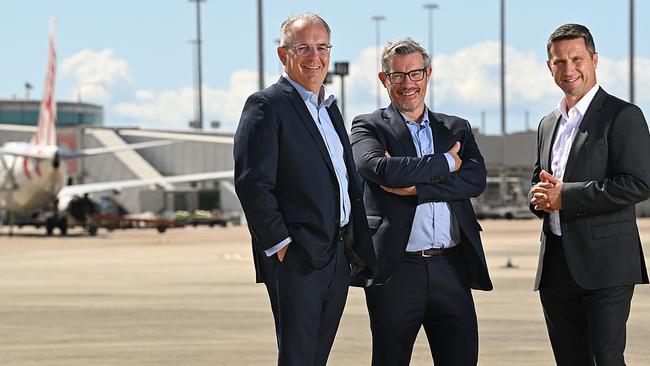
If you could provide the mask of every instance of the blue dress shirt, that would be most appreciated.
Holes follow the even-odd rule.
[[[434,248],[446,248],[454,246],[460,242],[459,237],[459,230],[457,221],[451,212],[446,202],[428,202],[417,205],[415,215],[406,249],[406,251],[411,252]],[[418,157],[429,155],[434,153],[434,145],[432,131],[428,117],[428,108],[421,123],[411,121],[404,115],[400,113],[405,122],[410,134],[417,152]],[[444,153],[446,158],[451,172],[455,171],[455,162],[450,153]]]
[[[339,201],[341,217],[340,226],[345,226],[349,221],[351,209],[351,203],[348,191],[348,179],[346,166],[345,166],[343,146],[330,118],[327,108],[334,102],[335,96],[326,88],[322,85],[321,90],[322,100],[319,100],[319,95],[307,90],[284,74],[283,77],[289,81],[298,92],[305,103],[321,135],[326,146],[336,174],[339,187]],[[281,242],[265,251],[267,256],[272,256],[292,241],[291,236]]]

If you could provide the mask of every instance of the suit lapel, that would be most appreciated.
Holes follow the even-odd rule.
[[[549,136],[542,141],[543,144],[541,153],[541,157],[543,158],[540,162],[542,169],[552,174],[551,165],[551,156],[552,148],[559,123],[561,117],[555,117],[555,113],[550,115],[551,116],[545,117],[551,119],[548,125],[549,126],[545,126],[544,136]]]
[[[400,143],[405,153],[405,156],[418,156],[411,136],[405,122],[396,110],[392,104],[384,110],[383,115],[385,123],[389,126],[391,133]]]
[[[328,113],[332,122],[333,126],[337,133],[342,144],[344,152],[346,165],[348,161],[353,161],[353,157],[349,143],[345,142],[350,140],[349,139],[347,131],[341,114],[335,101],[331,106],[327,108]]]
[[[451,142],[452,136],[447,127],[444,123],[436,119],[433,113],[429,112],[428,116],[430,121],[429,125],[432,130],[432,133],[434,145],[434,153],[444,153],[448,152],[451,147],[452,141]]]
[[[592,129],[592,125],[598,120],[603,102],[604,102],[606,94],[601,88],[599,88],[588,108],[580,124],[579,129],[571,147],[566,166],[564,176],[564,181],[569,181],[575,165],[577,155],[582,148],[589,134]]]
[[[300,95],[290,83],[285,78],[281,77],[278,84],[287,95],[287,97],[297,112],[302,122],[308,130],[320,151],[327,165],[331,171],[334,172],[334,168],[325,143],[310,113]]]

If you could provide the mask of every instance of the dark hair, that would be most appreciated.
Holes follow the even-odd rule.
[[[382,71],[386,72],[390,71],[389,66],[390,60],[397,55],[403,56],[415,53],[421,54],[424,62],[424,67],[429,67],[431,64],[431,58],[424,48],[417,42],[410,38],[406,38],[395,41],[390,41],[384,47],[381,53],[381,59]]]
[[[592,57],[596,52],[593,38],[588,28],[579,24],[564,24],[556,29],[549,38],[547,44],[547,53],[549,60],[551,56],[550,50],[553,43],[564,40],[570,40],[579,38],[583,38],[587,49]]]

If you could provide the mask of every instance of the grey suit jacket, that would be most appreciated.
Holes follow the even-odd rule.
[[[641,111],[638,107],[610,95],[600,87],[584,116],[570,151],[565,171],[560,216],[563,246],[568,266],[577,284],[586,289],[595,289],[649,282],[635,216],[635,204],[650,197],[650,137],[647,124]],[[552,145],[559,121],[552,112],[541,120],[538,131],[538,146],[532,181],[533,185],[539,182],[539,174],[542,169],[550,172]],[[538,290],[542,271],[546,237],[549,232],[549,215],[541,211],[536,211],[531,207],[531,211],[544,220],[538,269],[534,289]]]

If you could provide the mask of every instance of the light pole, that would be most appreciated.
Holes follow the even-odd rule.
[[[257,0],[257,12],[258,34],[258,89],[260,90],[264,89],[265,82],[264,81],[264,63],[263,40],[263,21],[262,0]]]
[[[279,70],[279,76],[281,76],[282,75],[284,70],[283,65],[280,59],[279,58],[277,59]],[[275,39],[275,44],[276,42],[277,47],[280,47],[280,39],[278,38],[279,39]]]
[[[500,59],[501,57],[500,69],[501,109],[501,135],[506,135],[506,106],[505,75],[505,0],[500,0]]]
[[[196,13],[197,29],[196,48],[197,52],[196,56],[197,78],[197,83],[196,92],[198,96],[197,103],[197,115],[193,126],[191,123],[190,126],[202,131],[203,125],[202,95],[202,66],[201,47],[202,43],[201,38],[201,28],[200,5],[201,2],[205,2],[207,0],[188,0],[196,3]]]
[[[377,71],[378,75],[381,69],[380,50],[380,22],[386,19],[384,16],[378,15],[376,16],[372,16],[371,19],[376,22],[376,49],[378,64]],[[376,80],[376,91],[377,109],[381,108],[381,88],[380,83],[378,77]]]
[[[334,62],[334,74],[340,76],[341,80],[341,113],[345,124],[346,119],[345,114],[345,94],[344,79],[349,73],[349,62]]]
[[[429,4],[424,4],[423,8],[428,10],[429,20],[429,53],[431,60],[431,69],[432,69],[430,77],[429,95],[430,99],[429,105],[429,109],[433,111],[434,109],[434,72],[435,70],[433,66],[433,11],[439,7],[436,3],[431,3]]]
[[[634,52],[635,54],[634,45],[634,0],[629,0],[629,22],[630,26],[629,31],[629,92],[630,103],[634,103],[634,93],[635,89],[634,80]]]
[[[28,100],[29,100],[30,92],[33,88],[32,84],[28,82],[26,82],[24,83],[25,93],[25,99]]]

